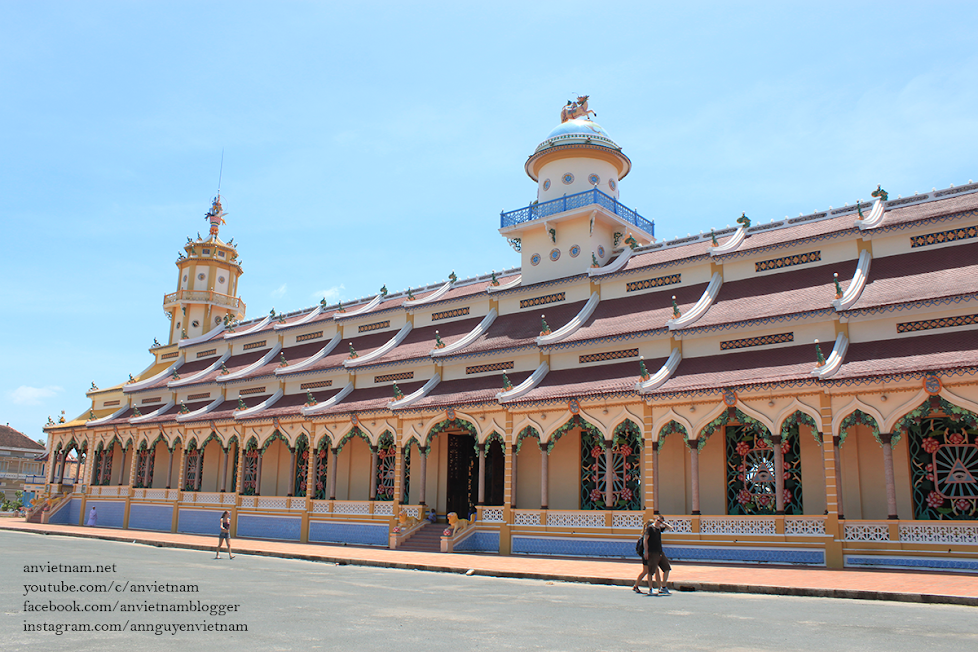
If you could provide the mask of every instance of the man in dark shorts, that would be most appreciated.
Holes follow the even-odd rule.
[[[233,559],[234,557],[231,551],[230,540],[230,516],[228,511],[224,511],[220,520],[220,527],[219,542],[216,551],[215,559],[219,559],[222,542],[226,542],[229,558]]]
[[[661,515],[657,515],[656,519],[650,521],[645,531],[644,552],[643,560],[648,573],[648,583],[650,595],[654,595],[653,580],[657,570],[661,570],[663,574],[658,590],[658,595],[670,595],[667,585],[671,566],[663,551],[661,537],[663,530],[672,529]]]

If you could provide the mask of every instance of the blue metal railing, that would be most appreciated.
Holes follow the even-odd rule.
[[[565,196],[554,200],[530,205],[523,208],[508,212],[502,212],[500,216],[500,229],[565,212],[571,210],[597,204],[608,210],[627,222],[646,232],[650,235],[654,235],[654,226],[653,222],[642,217],[635,211],[623,205],[613,198],[596,189],[590,190]]]

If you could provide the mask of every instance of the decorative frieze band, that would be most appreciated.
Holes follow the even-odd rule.
[[[520,309],[548,304],[552,303],[565,301],[566,297],[566,292],[559,292],[557,293],[520,300]]]
[[[964,315],[960,316],[901,323],[897,323],[897,332],[902,333],[953,327],[978,324],[978,315]]]
[[[264,340],[246,344],[243,346],[243,350],[246,351],[263,347],[266,345],[266,340]]]
[[[216,348],[196,353],[196,357],[199,359],[204,357],[216,355]]]
[[[161,397],[152,397],[154,398],[150,398],[142,399],[141,404],[150,404],[159,403],[163,400],[162,399]]]
[[[107,401],[103,403],[103,407],[107,407],[118,406],[122,403],[121,402],[120,400],[115,400],[111,401]]]
[[[921,247],[960,240],[971,239],[978,237],[978,227],[974,226],[970,226],[946,231],[910,237],[911,247],[914,248]]]
[[[414,371],[404,372],[380,375],[374,377],[374,383],[381,383],[402,380],[414,379]]]
[[[514,368],[514,361],[506,361],[508,362],[503,362],[470,366],[466,367],[466,375],[489,372],[510,370]]]
[[[175,351],[164,354],[163,354],[158,358],[161,360],[166,360],[173,359],[179,356],[179,351]]]
[[[772,259],[755,263],[755,271],[759,272],[787,267],[821,261],[821,251],[806,252],[808,253],[798,254]]]
[[[727,341],[721,341],[720,346],[721,350],[729,350],[790,342],[794,341],[793,332],[754,337]]]
[[[361,333],[388,328],[390,325],[390,320],[386,320],[384,321],[361,325],[358,328],[358,332]]]
[[[681,282],[681,273],[637,281],[630,282],[626,284],[626,292],[631,292],[643,290],[651,288],[677,284]]]
[[[239,395],[247,395],[260,394],[265,393],[267,387],[261,386],[263,387],[255,387],[251,388],[243,389],[239,392]]]
[[[296,341],[298,343],[311,340],[318,339],[323,337],[323,331],[316,331],[318,332],[309,333],[297,336]]]
[[[466,306],[461,308],[433,313],[431,317],[431,321],[435,321],[462,316],[470,314],[470,307]]]
[[[583,355],[579,356],[579,364],[636,357],[640,355],[637,347],[632,349],[623,350],[601,353]]]
[[[317,388],[329,387],[332,386],[333,382],[332,380],[325,380],[321,381],[318,381],[300,384],[300,390],[307,390]]]
[[[192,401],[201,400],[205,399],[210,398],[210,392],[204,392],[200,393],[188,395],[187,400]]]

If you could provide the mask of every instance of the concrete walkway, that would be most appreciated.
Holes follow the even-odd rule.
[[[942,572],[867,570],[839,570],[799,567],[709,565],[675,562],[669,585],[676,590],[693,590],[937,603],[978,606],[978,575]],[[367,547],[296,543],[265,540],[233,539],[234,554],[252,554],[332,563],[458,573],[472,572],[479,575],[631,586],[640,569],[638,561],[545,557],[426,553]],[[0,529],[48,535],[91,538],[213,552],[218,537],[131,530],[27,523],[21,519],[2,519]]]

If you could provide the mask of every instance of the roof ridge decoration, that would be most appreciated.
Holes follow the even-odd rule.
[[[536,338],[537,345],[541,346],[555,343],[570,336],[580,329],[593,313],[600,301],[600,292],[594,291],[586,303],[575,317],[562,327],[555,331],[546,334],[542,334]]]
[[[403,302],[402,306],[409,308],[433,302],[445,295],[450,290],[454,284],[450,279],[440,288],[428,296],[421,299],[407,300]]]
[[[346,398],[354,389],[354,383],[351,381],[342,389],[336,394],[328,399],[313,406],[304,406],[301,410],[302,416],[313,416],[334,406]]]
[[[381,294],[378,294],[369,302],[360,308],[352,312],[339,312],[334,313],[333,318],[334,320],[338,320],[350,317],[358,316],[369,312],[378,306],[381,302],[383,298]]]
[[[131,424],[135,425],[146,421],[165,412],[171,408],[176,404],[174,399],[171,397],[166,403],[153,412],[142,415],[132,417],[127,421]]]
[[[322,305],[319,305],[307,315],[293,322],[287,323],[278,323],[273,325],[273,330],[277,331],[304,324],[314,319],[324,311]]]
[[[872,257],[868,250],[864,249],[860,254],[855,272],[849,285],[842,295],[833,300],[832,304],[836,311],[840,311],[847,310],[857,302],[868,281],[871,261]]]
[[[175,418],[177,422],[185,422],[194,420],[212,411],[225,401],[223,395],[219,394],[212,402],[205,406],[194,411],[176,415]]]
[[[700,299],[690,310],[678,317],[668,320],[666,324],[670,331],[686,327],[692,324],[699,319],[707,312],[714,302],[723,284],[723,279],[720,272],[714,272],[708,285]]]
[[[270,407],[284,395],[284,390],[280,387],[274,394],[264,401],[252,407],[241,410],[242,409],[232,411],[233,417],[237,420],[249,418],[262,411]]]
[[[407,407],[428,395],[439,383],[441,379],[440,375],[436,373],[433,377],[426,382],[424,386],[410,394],[393,401],[388,402],[387,407],[392,410]]]
[[[242,378],[252,371],[267,364],[281,351],[282,347],[281,342],[277,342],[262,358],[242,369],[232,373],[218,376],[215,380],[220,383]]]
[[[411,331],[414,326],[409,320],[401,328],[398,333],[382,346],[367,354],[353,358],[349,358],[343,361],[343,367],[348,368],[357,367],[365,364],[385,355],[401,343]]]
[[[224,336],[225,339],[231,339],[245,336],[257,332],[261,330],[270,323],[272,318],[271,315],[267,315],[259,323],[245,331],[241,332],[225,333]]]
[[[884,190],[882,195],[878,194],[881,189],[879,188],[871,194],[877,198],[868,217],[863,216],[861,208],[857,202],[858,216],[855,221],[856,226],[861,230],[872,229],[881,225],[884,219],[885,213],[885,203],[887,195]]]
[[[124,394],[138,391],[150,385],[168,375],[172,375],[173,371],[181,366],[185,361],[185,353],[183,353],[168,367],[159,373],[147,379],[124,385],[122,388]]]
[[[526,380],[511,389],[496,394],[496,400],[501,403],[510,402],[519,398],[526,394],[536,387],[542,381],[549,371],[549,366],[547,362],[543,362]]]
[[[641,380],[635,384],[635,390],[640,394],[644,394],[652,392],[662,386],[675,372],[682,359],[681,350],[678,348],[674,348],[665,362],[657,372],[646,380]],[[642,358],[642,363],[644,366],[644,358]]]
[[[210,331],[202,335],[195,338],[191,338],[183,339],[178,342],[178,348],[183,348],[191,345],[207,341],[217,336],[226,329],[226,325],[222,322]]]
[[[514,288],[519,286],[522,278],[522,274],[518,274],[515,279],[505,284],[498,285],[494,285],[490,284],[487,288],[487,293],[493,293],[502,291]]]
[[[322,349],[312,356],[298,363],[289,365],[288,367],[281,367],[274,370],[274,374],[277,376],[299,372],[330,354],[342,339],[342,331],[338,330],[331,340],[324,345]]]
[[[195,381],[220,367],[231,355],[230,347],[221,357],[217,359],[208,367],[195,374],[176,380],[172,380],[167,383],[167,388],[177,387],[191,384]]]
[[[844,333],[839,333],[836,338],[834,347],[830,355],[825,361],[814,368],[810,373],[814,376],[821,380],[828,379],[837,373],[841,367],[845,355],[848,347],[849,341],[847,337]],[[816,340],[816,350],[819,351],[818,346],[818,340]]]
[[[626,246],[621,254],[613,262],[598,268],[591,267],[588,271],[589,277],[599,276],[616,272],[623,268],[634,253],[634,249],[630,246]]]
[[[487,331],[495,320],[498,314],[495,308],[491,308],[487,314],[479,324],[471,331],[459,340],[441,348],[435,348],[430,352],[430,356],[436,358],[450,355],[466,347]]]
[[[737,230],[724,244],[717,246],[713,246],[708,249],[710,255],[715,256],[729,253],[737,249],[743,242],[746,238],[747,232],[751,225],[751,220],[742,212],[742,216],[736,220],[740,225]]]
[[[129,404],[127,404],[122,406],[119,410],[107,416],[97,419],[90,420],[86,422],[86,427],[94,427],[115,419],[120,417],[130,408]]]

